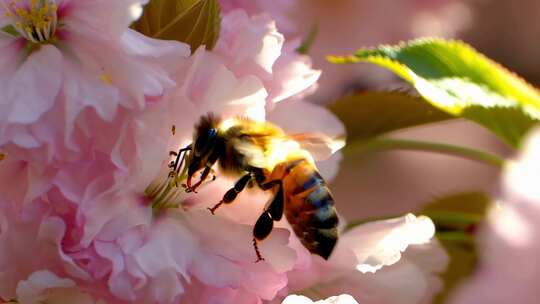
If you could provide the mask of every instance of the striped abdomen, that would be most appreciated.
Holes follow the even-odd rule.
[[[333,199],[326,183],[318,172],[315,166],[306,160],[298,160],[288,164],[283,177],[283,182],[285,197],[285,214],[295,233],[299,238],[304,246],[312,253],[317,254],[326,259],[330,256],[338,237],[338,218]]]

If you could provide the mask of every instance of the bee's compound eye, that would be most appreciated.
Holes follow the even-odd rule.
[[[210,129],[206,132],[204,132],[198,136],[195,142],[194,150],[195,156],[200,156],[208,152],[210,149],[215,143],[217,135],[217,130],[215,129]]]
[[[197,154],[200,154],[204,149],[208,140],[207,135],[208,134],[205,134],[200,136],[196,139],[194,147],[194,151],[195,155],[200,156]]]

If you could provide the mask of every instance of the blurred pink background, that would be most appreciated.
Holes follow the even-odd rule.
[[[309,53],[314,59],[315,67],[323,70],[319,89],[310,99],[321,104],[330,102],[342,94],[369,89],[382,90],[408,86],[393,75],[377,67],[364,64],[344,66],[335,66],[325,61],[325,55],[349,53],[361,47],[389,44],[421,36],[438,36],[464,40],[488,56],[514,71],[534,84],[540,83],[540,17],[540,1],[524,0],[412,1],[372,1],[350,0],[335,1],[315,0],[300,0],[303,9],[297,10],[293,19],[304,26],[304,32],[308,32],[313,25],[317,23],[318,33]],[[340,172],[331,185],[340,211],[348,219],[397,215],[416,209],[436,197],[455,192],[480,190],[490,194],[498,184],[498,170],[485,164],[449,156],[418,152],[391,151],[365,155],[353,155],[345,153]],[[403,138],[449,143],[486,150],[504,157],[512,156],[513,152],[483,128],[467,121],[458,120],[400,131],[391,135]]]

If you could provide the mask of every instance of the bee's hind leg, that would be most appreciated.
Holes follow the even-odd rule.
[[[263,261],[264,259],[261,254],[258,247],[257,242],[267,237],[271,232],[273,228],[273,221],[279,221],[282,217],[284,209],[284,197],[283,184],[281,180],[275,180],[264,183],[259,184],[259,187],[264,190],[269,190],[274,188],[274,186],[278,185],[278,189],[274,197],[268,207],[259,218],[256,223],[253,229],[253,245],[257,258],[256,262]]]
[[[208,208],[213,215],[215,212],[223,203],[228,204],[233,202],[236,198],[238,194],[239,193],[244,190],[246,186],[253,177],[251,173],[248,173],[240,178],[235,184],[234,187],[228,190],[223,197],[221,201],[211,208]]]
[[[278,189],[273,198],[266,211],[271,215],[273,221],[280,221],[283,215],[285,198],[284,195],[283,184],[281,180],[274,180],[260,186],[265,190],[273,188],[273,185],[278,185]],[[264,188],[265,186],[271,188]]]
[[[253,241],[253,245],[257,258],[257,260],[255,262],[255,263],[266,260],[262,257],[257,244],[257,240],[254,236]]]
[[[270,213],[266,210],[259,218],[256,223],[253,229],[253,245],[257,258],[256,262],[264,260],[261,254],[257,245],[257,241],[265,239],[271,232],[273,228],[273,220]]]

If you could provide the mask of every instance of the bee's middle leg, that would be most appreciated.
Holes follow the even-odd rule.
[[[259,218],[253,228],[253,245],[257,258],[256,262],[263,261],[264,259],[261,254],[258,247],[258,242],[266,238],[271,232],[273,228],[273,220],[270,213],[266,210]]]
[[[264,259],[258,247],[258,241],[261,241],[269,235],[273,228],[273,221],[279,221],[282,217],[284,209],[284,197],[283,182],[280,180],[274,180],[264,183],[260,183],[259,187],[265,191],[272,189],[277,185],[279,187],[274,197],[268,207],[260,216],[253,229],[253,245],[257,258],[256,262],[263,261]]]
[[[246,186],[253,177],[251,173],[248,173],[240,178],[235,184],[234,187],[233,187],[226,192],[221,201],[211,208],[208,208],[212,214],[214,214],[216,209],[218,209],[223,203],[228,204],[233,202],[236,198],[238,194],[239,193],[244,190]]]
[[[279,188],[275,194],[273,199],[269,205],[266,211],[272,216],[273,221],[280,221],[283,215],[285,198],[284,195],[283,182],[280,180],[274,180],[276,181],[271,181],[265,184],[261,185],[261,187],[269,186],[271,190],[272,187],[277,184]]]

